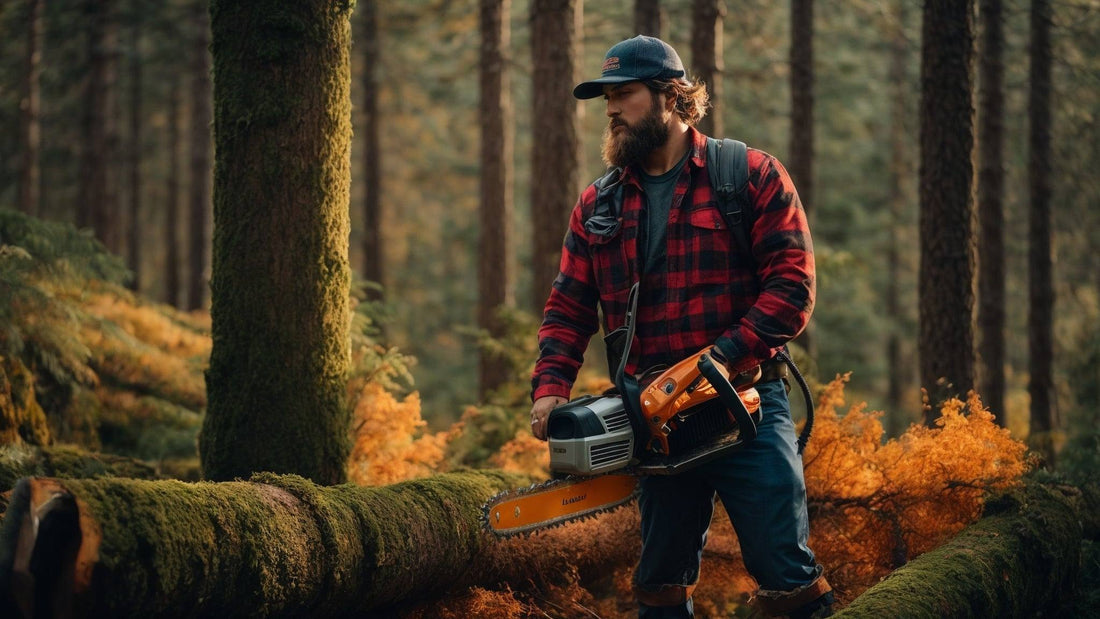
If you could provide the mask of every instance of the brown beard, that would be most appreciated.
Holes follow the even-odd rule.
[[[668,127],[662,120],[657,96],[654,96],[650,112],[633,126],[613,118],[603,133],[602,150],[602,159],[607,166],[623,167],[640,162],[654,150],[662,146],[667,142],[670,132]],[[623,125],[626,129],[617,135],[613,130],[616,125]]]

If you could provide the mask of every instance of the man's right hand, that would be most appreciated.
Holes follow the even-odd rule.
[[[549,415],[552,410],[558,406],[567,402],[567,399],[557,396],[545,396],[537,399],[534,403],[531,412],[531,429],[534,436],[540,440],[547,440],[547,428]]]

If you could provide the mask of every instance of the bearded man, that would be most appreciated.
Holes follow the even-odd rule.
[[[622,208],[611,225],[587,226],[596,206],[597,186],[587,187],[572,212],[558,274],[551,290],[538,336],[540,354],[533,373],[531,424],[534,435],[545,441],[550,410],[567,401],[589,340],[599,327],[598,307],[603,310],[605,334],[624,324],[630,288],[640,282],[635,334],[625,371],[638,375],[653,367],[669,366],[711,345],[713,357],[725,363],[732,376],[761,366],[764,374],[756,385],[762,400],[758,437],[745,448],[678,475],[646,477],[640,481],[642,551],[633,580],[641,618],[693,617],[691,594],[696,583],[716,495],[721,500],[740,542],[746,568],[758,583],[755,602],[766,614],[796,617],[829,616],[833,595],[809,546],[804,476],[783,377],[774,356],[807,325],[815,299],[815,267],[806,215],[788,173],[772,155],[748,148],[750,234],[745,248],[724,220],[708,176],[707,138],[694,128],[709,104],[705,85],[688,79],[676,50],[657,38],[640,36],[618,43],[607,52],[600,78],[577,85],[572,94],[580,100],[604,96],[609,123],[602,140],[605,163],[618,169]]]

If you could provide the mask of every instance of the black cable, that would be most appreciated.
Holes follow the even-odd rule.
[[[785,351],[781,350],[774,357],[784,362],[791,371],[796,381],[799,385],[802,391],[806,408],[806,422],[797,440],[798,448],[798,454],[801,455],[810,437],[812,430],[814,418],[814,409],[813,398],[808,385],[804,377],[797,367],[793,360]]]

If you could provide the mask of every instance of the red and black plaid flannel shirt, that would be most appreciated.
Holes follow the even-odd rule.
[[[736,236],[727,226],[708,180],[705,136],[693,128],[690,137],[693,151],[676,184],[667,226],[665,270],[642,275],[635,337],[626,371],[633,373],[660,364],[672,364],[715,344],[738,372],[770,359],[780,348],[804,329],[813,308],[815,293],[815,265],[807,219],[789,175],[776,158],[753,148],[748,151],[750,202],[752,206],[751,253],[737,247]],[[597,191],[589,185],[573,210],[563,247],[559,273],[553,285],[538,334],[540,354],[533,373],[533,398],[559,396],[568,398],[589,340],[599,327],[597,305],[603,310],[606,333],[624,324],[629,289],[639,277],[637,242],[644,201],[637,172],[628,166],[623,173],[623,199],[620,229],[611,239],[587,233],[583,224],[593,211]]]

